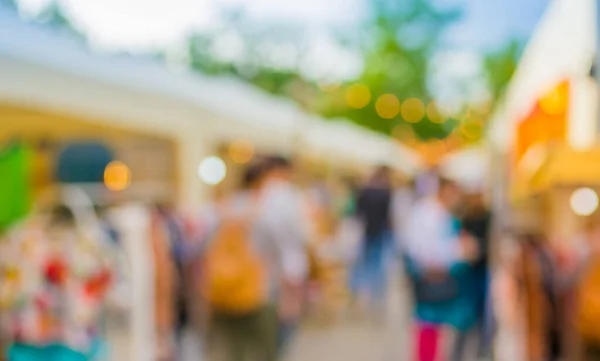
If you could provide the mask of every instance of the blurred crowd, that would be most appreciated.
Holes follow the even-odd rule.
[[[301,183],[291,160],[279,157],[263,157],[246,166],[238,186],[217,195],[201,209],[184,213],[171,203],[139,207],[105,206],[74,186],[57,187],[50,199],[37,205],[28,217],[4,231],[0,245],[0,312],[6,356],[10,361],[103,360],[117,347],[110,339],[112,321],[135,313],[130,329],[141,334],[142,349],[153,348],[148,359],[184,360],[184,337],[191,331],[202,350],[196,358],[211,361],[272,361],[284,359],[302,324],[313,319],[339,322],[349,313],[362,313],[375,327],[385,327],[391,283],[402,278],[412,311],[410,359],[415,361],[495,359],[500,361],[595,360],[600,358],[600,260],[600,222],[590,220],[585,233],[556,248],[541,231],[498,229],[481,185],[473,188],[432,171],[409,181],[399,178],[387,166],[378,167],[369,177]],[[150,343],[143,343],[143,333],[151,327]]]

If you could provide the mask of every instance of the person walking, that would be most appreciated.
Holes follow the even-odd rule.
[[[465,198],[466,207],[462,222],[462,229],[476,240],[479,253],[477,259],[473,263],[469,270],[470,281],[471,285],[467,290],[465,297],[470,297],[475,306],[473,310],[477,319],[477,323],[474,329],[466,330],[458,333],[454,347],[452,361],[460,361],[465,360],[467,350],[466,349],[468,339],[472,335],[477,337],[477,357],[482,358],[487,356],[487,341],[485,338],[485,322],[488,286],[489,252],[488,254],[491,222],[491,213],[487,210],[483,194],[477,189],[471,189]]]
[[[356,205],[356,213],[358,218],[364,226],[364,237],[361,251],[354,269],[354,289],[355,293],[367,292],[371,310],[381,319],[384,315],[387,280],[386,280],[385,257],[386,251],[392,242],[392,222],[391,215],[392,195],[391,170],[385,166],[381,166],[375,172],[367,184],[359,192]]]
[[[478,253],[476,241],[469,235],[461,231],[461,226],[453,212],[461,200],[460,190],[454,182],[444,179],[440,179],[437,193],[433,196],[423,198],[416,203],[408,220],[405,241],[405,258],[406,266],[413,288],[415,300],[416,336],[415,357],[416,361],[433,361],[440,358],[443,333],[443,327],[448,326],[458,330],[469,329],[475,322],[472,310],[474,306],[465,295],[469,286],[463,277],[470,266],[469,261],[474,260]]]
[[[278,321],[278,352],[281,356],[293,339],[301,314],[303,303],[304,287],[308,277],[309,266],[308,255],[308,244],[314,232],[310,218],[306,198],[293,182],[294,168],[292,161],[282,157],[275,156],[265,159],[264,164],[264,190],[263,199],[265,236],[275,246],[274,250],[279,254],[275,263],[274,295],[277,305]]]
[[[252,165],[246,172],[240,190],[214,204],[206,216],[213,215],[206,222],[210,235],[203,258],[204,270],[202,292],[210,308],[210,317],[207,343],[208,361],[275,361],[277,357],[276,347],[277,327],[276,311],[272,297],[276,282],[274,269],[279,262],[273,251],[276,247],[265,235],[264,214],[261,204],[263,200],[264,170],[263,165]]]

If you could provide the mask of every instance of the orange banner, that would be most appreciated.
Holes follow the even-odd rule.
[[[517,164],[532,146],[539,143],[557,142],[562,143],[566,140],[567,128],[567,120],[569,100],[569,83],[564,81],[547,93],[542,96],[536,103],[528,116],[519,123],[516,130],[515,158]]]

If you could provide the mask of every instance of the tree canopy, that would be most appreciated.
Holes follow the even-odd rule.
[[[312,79],[302,72],[299,60],[292,66],[280,68],[270,65],[266,56],[257,50],[282,39],[274,39],[273,34],[252,33],[239,14],[220,32],[197,34],[190,38],[188,51],[190,66],[197,71],[210,74],[230,74],[243,79],[271,93],[294,99],[308,111],[329,118],[345,118],[372,130],[394,136],[407,143],[426,142],[455,138],[453,144],[468,143],[479,140],[496,99],[500,97],[516,66],[518,47],[515,43],[483,56],[483,68],[492,102],[465,107],[451,114],[445,114],[435,101],[435,90],[430,87],[431,60],[440,46],[440,38],[445,28],[461,16],[461,9],[441,9],[433,5],[427,0],[409,0],[400,2],[391,0],[372,0],[372,16],[356,31],[361,35],[339,40],[340,46],[348,47],[362,59],[362,71],[353,78],[340,81]],[[215,54],[213,50],[223,39],[223,33],[232,32],[241,42],[242,48],[237,57],[226,59]],[[298,56],[303,52],[296,47],[289,50]]]
[[[241,11],[224,12],[223,25],[219,28],[193,34],[187,40],[187,46],[179,54],[183,64],[196,71],[211,75],[231,75],[242,79],[270,93],[293,99],[308,112],[328,118],[345,118],[372,130],[394,136],[406,144],[417,147],[428,144],[439,150],[442,144],[448,150],[480,139],[495,102],[500,98],[516,67],[520,48],[516,42],[482,56],[482,70],[491,100],[482,104],[468,104],[451,112],[445,111],[436,98],[436,89],[431,84],[432,60],[442,45],[440,39],[445,29],[461,17],[461,10],[454,8],[444,9],[434,5],[428,0],[371,0],[370,14],[364,22],[342,36],[332,29],[331,34],[338,48],[345,49],[362,63],[361,71],[349,78],[339,79],[311,75],[305,69],[314,65],[314,60],[306,58],[308,44],[302,27],[290,25],[257,24],[248,20]],[[70,18],[55,0],[38,15],[38,20],[84,39],[84,35],[73,26]],[[169,62],[171,54],[166,48],[160,57]],[[345,65],[341,58],[338,65]]]

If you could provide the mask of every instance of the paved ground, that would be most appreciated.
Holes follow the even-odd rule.
[[[309,322],[303,326],[290,349],[286,361],[403,361],[408,359],[409,342],[408,338],[409,334],[408,329],[410,324],[406,293],[405,288],[400,286],[400,280],[394,280],[391,284],[385,321],[377,325],[369,320],[369,318],[356,312],[351,312],[347,315],[341,317],[339,321],[326,325]],[[201,351],[197,336],[189,333],[186,338],[183,361],[202,361],[200,357]]]
[[[406,292],[401,291],[405,287],[399,287],[399,282],[394,281],[390,294],[385,322],[377,325],[364,317],[357,318],[353,313],[347,316],[334,325],[318,327],[308,325],[304,327],[290,351],[288,361],[400,361],[408,359],[409,350],[408,328],[410,324]]]
[[[303,326],[290,349],[286,361],[409,361],[410,348],[410,332],[411,322],[407,287],[403,286],[401,280],[395,278],[390,284],[390,289],[385,320],[378,325],[372,322],[366,316],[360,317],[356,312],[351,312],[344,316],[337,322],[328,325],[309,323]],[[192,333],[187,333],[184,348],[183,361],[202,361],[202,356],[201,344],[198,337]],[[122,343],[125,339],[118,337],[117,344]],[[126,358],[117,357],[112,360],[120,361]]]

